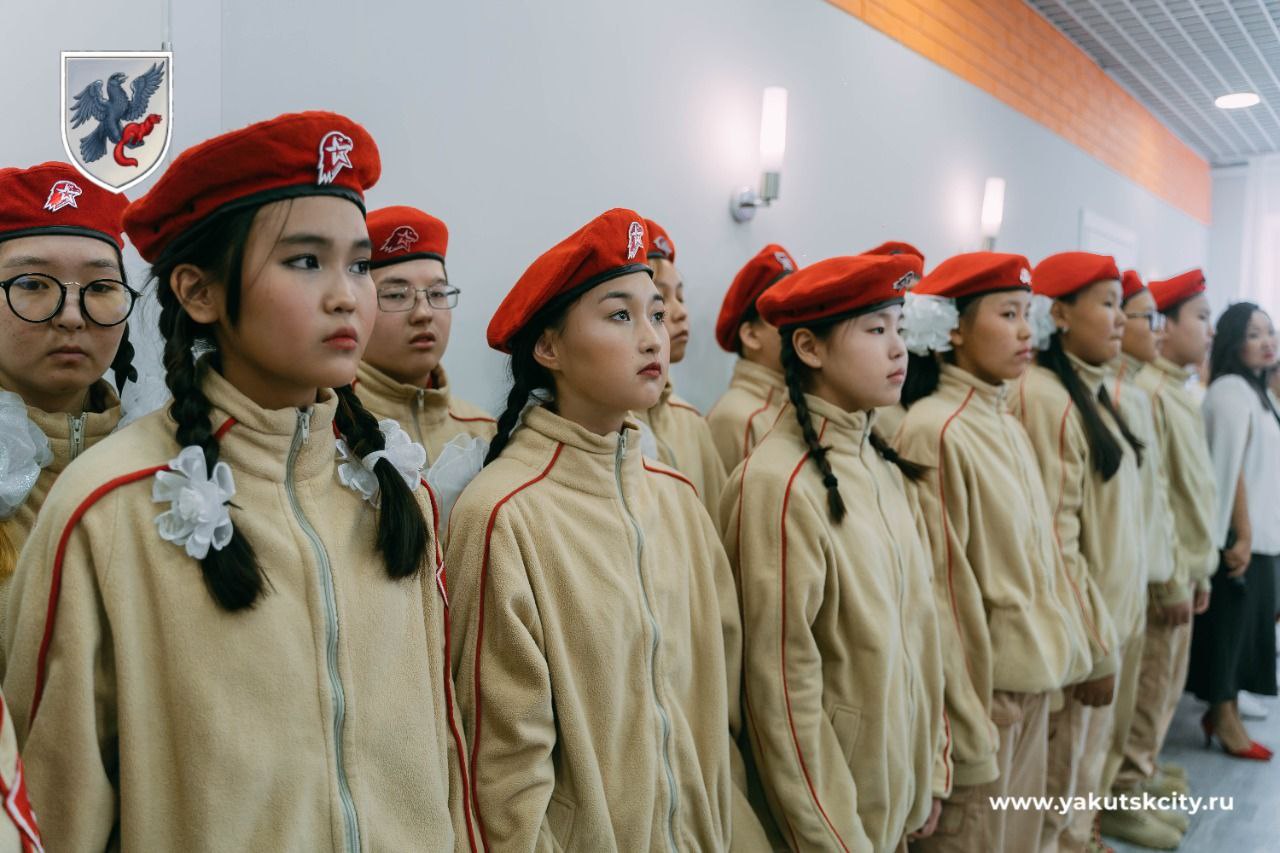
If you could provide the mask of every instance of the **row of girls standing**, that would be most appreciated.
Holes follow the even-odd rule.
[[[111,411],[106,365],[130,372],[121,326],[135,297],[118,262],[122,228],[152,267],[172,405],[105,438],[21,505],[36,520],[16,568],[4,631],[10,711],[0,748],[21,744],[32,798],[50,847],[581,850],[896,850],[1088,849],[1094,815],[994,812],[987,795],[1097,792],[1156,784],[1186,789],[1175,768],[1155,765],[1186,637],[1172,623],[1216,550],[1152,556],[1164,535],[1183,468],[1149,464],[1158,442],[1186,413],[1141,406],[1130,385],[1148,383],[1153,314],[1107,258],[1070,252],[1032,267],[1022,256],[980,252],[947,260],[922,279],[922,255],[902,242],[800,268],[782,246],[765,246],[733,280],[716,326],[719,345],[739,356],[731,388],[705,421],[674,393],[667,373],[689,337],[674,243],[662,227],[625,208],[604,212],[534,260],[488,323],[488,345],[510,355],[512,383],[498,419],[459,400],[440,365],[460,293],[447,276],[445,224],[414,207],[364,211],[363,194],[379,177],[377,146],[360,125],[331,113],[298,113],[251,126],[184,151],[148,195],[127,207],[105,192],[48,211],[60,173],[18,172],[14,233],[92,244],[105,277],[86,284],[66,241],[40,249],[0,240],[5,270],[18,246],[18,321],[42,330],[30,352],[66,350],[69,322],[103,336],[96,360],[63,389],[72,419]],[[1204,297],[1183,280],[1151,294],[1162,312]],[[0,373],[21,392],[34,387],[35,366]],[[1124,343],[1137,379],[1107,373]],[[1138,830],[1176,829],[1177,815],[1147,815]],[[1137,699],[1147,671],[1164,673],[1163,687]],[[28,810],[12,808],[15,827],[36,831]],[[115,314],[99,308],[93,294],[117,297]]]

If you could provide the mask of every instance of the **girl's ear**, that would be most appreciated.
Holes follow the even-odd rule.
[[[1058,329],[1065,332],[1069,329],[1069,305],[1061,300],[1054,300],[1050,309],[1050,314]]]
[[[793,347],[800,361],[812,370],[821,370],[826,356],[826,344],[816,336],[810,329],[800,328],[793,333]]]
[[[561,360],[559,351],[560,347],[559,334],[553,328],[547,328],[542,332],[533,348],[533,356],[539,365],[552,372],[559,372]]]
[[[170,273],[169,286],[184,310],[193,321],[202,325],[213,325],[221,318],[224,310],[223,292],[221,288],[215,287],[202,270],[191,264],[180,264]]]
[[[761,348],[758,330],[754,321],[744,321],[739,325],[738,332],[738,337],[741,347],[744,352],[758,352]]]

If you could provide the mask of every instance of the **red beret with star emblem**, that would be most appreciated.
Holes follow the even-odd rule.
[[[448,229],[443,221],[420,210],[409,206],[392,206],[370,211],[366,220],[373,247],[370,267],[377,268],[412,260],[426,258],[445,261],[448,239]]]
[[[0,241],[26,236],[60,234],[91,237],[111,243],[119,249],[124,248],[121,219],[129,200],[122,194],[107,190],[83,178],[72,165],[61,162],[46,162],[26,169],[10,168],[0,169]]]
[[[888,241],[876,247],[865,251],[861,254],[872,255],[893,255],[902,254],[913,255],[919,258],[923,266],[925,259],[923,253],[918,249],[909,243],[898,241]]]
[[[377,144],[363,126],[344,116],[320,110],[284,115],[209,139],[180,153],[148,193],[128,206],[124,216],[124,229],[143,258],[152,263],[166,246],[216,214],[232,209],[303,196],[330,195],[346,198],[363,208],[364,193],[376,183],[382,168]]]
[[[488,324],[487,341],[491,348],[509,353],[514,338],[539,312],[555,300],[579,295],[600,284],[629,273],[642,272],[652,275],[652,269],[647,265],[646,249],[649,244],[643,218],[631,209],[615,208],[601,214],[542,254],[524,272],[502,302]]]
[[[1206,291],[1205,275],[1200,269],[1196,268],[1165,280],[1150,282],[1149,288],[1156,302],[1157,310],[1163,312]]]
[[[651,259],[664,259],[672,263],[675,263],[676,251],[674,244],[665,230],[662,226],[650,219],[644,219],[649,238],[647,257]]]
[[[1032,281],[1031,265],[1026,257],[1016,254],[979,251],[955,256],[945,260],[910,290],[914,295],[944,297],[954,299],[997,291],[1019,289],[1030,290]]]
[[[747,262],[735,276],[724,298],[715,329],[716,340],[724,351],[735,352],[738,339],[738,330],[763,292],[800,267],[789,252],[779,244],[768,244]]]
[[[920,276],[922,265],[920,258],[909,254],[892,255],[867,255],[836,257],[817,262],[796,272],[765,292],[757,302],[759,312],[766,321],[777,327],[800,325],[845,315],[864,313],[879,307],[902,303],[906,291]]]
[[[1136,270],[1124,270],[1121,275],[1122,291],[1122,297],[1125,302],[1138,294],[1146,288]]]

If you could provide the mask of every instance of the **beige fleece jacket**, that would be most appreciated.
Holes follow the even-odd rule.
[[[638,427],[629,421],[621,432],[601,436],[542,407],[533,407],[501,455],[470,483],[453,509],[447,559],[455,617],[454,672],[470,744],[476,814],[486,850],[651,851],[726,850],[733,839],[736,793],[730,776],[739,686],[741,633],[730,569],[712,523],[684,475],[641,456]]]
[[[230,516],[252,545],[270,588],[253,609],[230,614],[218,607],[204,586],[199,563],[157,533],[156,518],[170,506],[153,501],[154,473],[178,454],[173,425],[164,410],[145,417],[86,452],[54,485],[18,565],[4,638],[10,664],[4,685],[29,773],[31,796],[50,850],[354,850],[468,849],[468,826],[459,756],[464,751],[448,678],[447,611],[433,565],[410,579],[390,580],[377,549],[373,506],[339,481],[334,432],[335,395],[306,410],[263,410],[212,371],[204,383],[236,490]],[[429,520],[434,510],[424,489],[419,499]]]
[[[726,472],[732,472],[772,426],[779,410],[788,397],[783,374],[740,357],[735,364],[729,387],[708,413],[706,418],[714,443]]]
[[[12,547],[15,563],[0,559],[0,632],[3,632],[11,581],[17,557],[35,524],[37,516],[54,482],[67,466],[83,452],[97,443],[115,430],[122,417],[121,405],[113,388],[105,380],[100,380],[90,389],[90,404],[82,414],[49,413],[32,406],[27,407],[28,417],[47,437],[54,460],[43,470],[25,501],[12,516],[0,522],[1,531]],[[0,679],[4,675],[6,659],[0,647]]]
[[[1040,468],[1050,506],[1054,512],[1054,535],[1069,575],[1090,608],[1089,617],[1097,632],[1090,632],[1095,654],[1090,680],[1114,674],[1118,667],[1118,649],[1143,625],[1146,597],[1146,573],[1142,563],[1142,539],[1133,533],[1141,528],[1141,484],[1134,452],[1121,435],[1113,419],[1098,404],[1101,415],[1123,450],[1121,466],[1107,482],[1094,470],[1082,419],[1060,379],[1049,369],[1033,364],[1022,378],[1010,400],[1011,409],[1026,428]],[[1106,371],[1069,356],[1074,367],[1095,400],[1105,378]]]
[[[883,460],[868,442],[871,415],[846,412],[813,395],[805,396],[849,512],[840,524],[832,524],[822,477],[811,460],[792,406],[784,406],[774,427],[736,471],[722,502],[722,526],[728,551],[738,579],[743,611],[745,711],[757,772],[780,831],[792,850],[887,851],[927,821],[933,796],[946,797],[951,786],[950,733],[944,715],[943,664],[928,548],[918,510],[897,467]]]
[[[410,436],[428,451],[427,467],[434,462],[449,441],[460,434],[491,440],[496,431],[496,421],[492,416],[475,406],[453,396],[444,369],[439,366],[434,373],[431,387],[425,388],[399,382],[366,362],[361,362],[355,388],[364,406],[379,419],[395,419]]]
[[[954,365],[943,364],[937,391],[912,405],[896,434],[896,447],[907,458],[929,468],[915,485],[932,548],[934,587],[940,619],[952,622],[958,642],[942,644],[946,670],[946,700],[953,738],[956,785],[981,785],[997,778],[998,734],[991,716],[994,691],[1035,694],[1056,690],[1085,678],[1093,667],[1088,606],[1073,585],[1054,542],[1053,519],[1033,450],[1023,427],[1008,411],[1009,385],[991,385]]]
[[[704,506],[713,519],[717,516],[720,498],[727,476],[710,429],[698,410],[674,394],[673,386],[668,382],[657,404],[645,412],[635,413],[635,417],[648,425],[657,440],[660,461],[682,473],[693,485]]]
[[[1155,402],[1156,425],[1168,480],[1168,492],[1175,536],[1175,579],[1182,581],[1190,588],[1208,589],[1210,577],[1217,567],[1219,557],[1213,535],[1216,486],[1199,401],[1187,387],[1192,373],[1163,358],[1159,358],[1137,372],[1134,382],[1151,394]],[[1162,599],[1162,603],[1177,603],[1179,590],[1169,590],[1170,595]]]
[[[1123,355],[1112,366],[1107,384],[1114,404],[1123,416],[1130,430],[1143,444],[1144,450],[1139,471],[1142,486],[1140,531],[1142,535],[1144,559],[1150,596],[1162,602],[1188,599],[1190,592],[1186,578],[1175,574],[1175,537],[1164,451],[1153,396],[1136,381],[1144,364],[1131,356]]]

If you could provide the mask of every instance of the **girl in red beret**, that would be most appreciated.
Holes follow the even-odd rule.
[[[1087,679],[1064,692],[1062,707],[1050,713],[1047,792],[1050,796],[1083,797],[1108,793],[1116,767],[1108,759],[1115,741],[1127,733],[1143,639],[1146,575],[1142,530],[1141,484],[1138,467],[1143,449],[1103,386],[1109,364],[1119,356],[1125,321],[1119,272],[1112,257],[1069,251],[1045,259],[1032,272],[1033,293],[1051,298],[1050,319],[1036,343],[1044,348],[1011,395],[1011,407],[1028,432],[1054,514],[1055,541],[1074,586],[1087,609],[1093,657]],[[1095,842],[1095,812],[1082,808],[1068,814],[1048,811],[1042,833],[1043,847],[1082,850]],[[1127,713],[1117,713],[1115,698],[1128,696]]]
[[[124,227],[156,280],[171,406],[135,422],[85,453],[52,490],[20,561],[5,642],[11,658],[6,683],[36,805],[51,848],[73,850],[347,849],[468,849],[470,832],[459,759],[464,750],[451,702],[444,578],[432,527],[434,506],[419,480],[424,454],[392,421],[377,422],[350,388],[377,312],[362,198],[381,170],[376,144],[359,124],[330,112],[284,115],[207,141],[179,155],[148,194],[128,207]]]
[[[70,164],[50,162],[25,169],[0,169],[0,282],[6,305],[0,309],[0,458],[6,460],[0,474],[0,626],[4,622],[9,586],[18,555],[56,478],[74,458],[112,432],[122,419],[118,393],[128,379],[136,378],[126,324],[138,293],[127,283],[121,256],[123,246],[121,216],[129,200],[86,181]],[[0,676],[5,661],[0,651]],[[110,370],[114,382],[103,379]]]
[[[1171,457],[1169,428],[1160,371],[1155,367],[1166,325],[1154,295],[1134,269],[1122,272],[1123,308],[1126,320],[1121,354],[1107,383],[1112,402],[1146,449],[1140,469],[1143,518],[1138,534],[1145,536],[1147,600],[1143,646],[1138,667],[1130,728],[1123,742],[1116,740],[1108,763],[1116,765],[1113,794],[1141,794],[1144,790],[1162,796],[1188,793],[1185,771],[1160,772],[1156,761],[1178,700],[1184,689],[1194,593],[1188,561],[1179,559],[1178,539],[1188,534],[1177,531],[1174,506],[1180,498],[1170,479],[1177,460]],[[1167,849],[1177,846],[1190,821],[1182,811],[1105,810],[1100,821],[1105,835],[1142,846]]]
[[[693,484],[712,518],[716,517],[726,477],[710,428],[698,410],[674,393],[674,387],[669,378],[658,399],[652,406],[636,412],[636,417],[651,429],[656,440],[659,460],[683,473]],[[689,315],[684,303],[684,283],[675,262],[676,250],[667,232],[653,220],[644,220],[649,239],[647,257],[653,272],[653,282],[662,296],[667,312],[665,324],[669,338],[670,365],[684,360],[690,332]]]
[[[781,343],[777,330],[760,317],[757,302],[761,294],[798,268],[798,264],[786,249],[777,244],[769,244],[752,257],[735,276],[724,298],[716,326],[716,338],[721,348],[738,356],[729,387],[708,413],[707,422],[726,471],[731,472],[737,467],[772,426],[786,398],[786,388],[780,359]]]
[[[371,266],[379,307],[369,345],[360,366],[356,388],[362,402],[375,417],[395,419],[427,452],[428,479],[443,504],[442,528],[447,527],[448,505],[482,461],[497,422],[483,410],[454,395],[441,361],[449,344],[453,315],[461,290],[450,281],[445,264],[449,230],[443,221],[411,206],[394,206],[372,211],[366,219],[373,247]]]
[[[614,208],[591,221],[534,261],[503,301],[487,329],[490,346],[511,354],[512,386],[485,467],[463,492],[453,511],[448,549],[455,634],[454,670],[471,751],[470,768],[479,833],[486,850],[685,850],[769,849],[742,793],[744,777],[736,747],[741,632],[732,577],[714,526],[687,477],[640,454],[638,425],[628,414],[653,407],[665,387],[668,359],[666,308],[645,262],[646,228],[634,211]]]
[[[929,558],[917,506],[906,485],[921,469],[899,457],[873,429],[875,407],[896,404],[906,372],[906,350],[898,331],[904,290],[921,272],[918,257],[858,256],[823,260],[784,278],[757,300],[762,318],[780,330],[782,363],[789,397],[775,424],[736,471],[722,504],[724,539],[739,582],[744,626],[744,705],[757,773],[781,838],[791,850],[886,851],[932,831],[951,784],[950,733],[943,709],[943,665]]]
[[[946,674],[946,702],[953,740],[954,784],[934,835],[919,844],[927,851],[1038,850],[1043,815],[1037,810],[1003,811],[992,808],[988,797],[1045,795],[1047,734],[1051,694],[1086,677],[1092,665],[1091,625],[1055,544],[1052,515],[1032,446],[1021,424],[1008,413],[1009,391],[1033,362],[1031,270],[1026,257],[980,251],[945,260],[909,292],[904,313],[905,334],[911,355],[903,401],[908,409],[893,441],[902,454],[927,467],[916,489],[929,535],[939,616],[956,639],[943,645]]]

